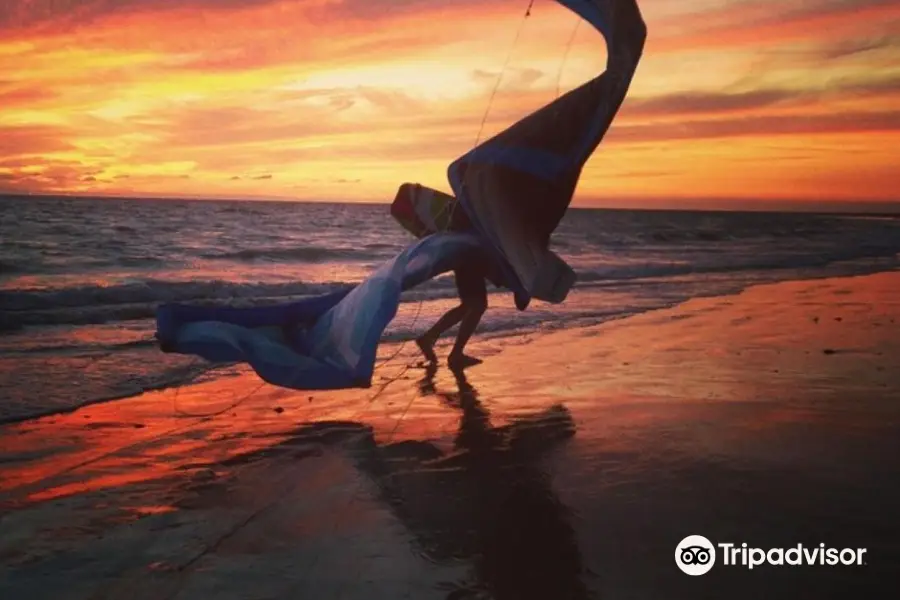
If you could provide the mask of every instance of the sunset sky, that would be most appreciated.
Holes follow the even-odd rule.
[[[0,192],[19,192],[390,201],[399,185],[410,180],[448,191],[446,165],[473,146],[496,79],[510,48],[513,53],[490,111],[482,140],[604,69],[606,52],[597,32],[551,0],[537,0],[513,48],[528,2],[522,0],[3,0],[0,10]],[[573,205],[619,205],[697,199],[900,200],[900,3],[896,0],[643,0],[639,3],[649,30],[645,52],[626,101],[604,142],[586,166]]]

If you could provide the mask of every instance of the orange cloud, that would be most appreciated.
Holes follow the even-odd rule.
[[[446,165],[473,146],[504,60],[520,25],[522,30],[480,136],[482,140],[604,69],[605,56],[601,38],[555,2],[538,2],[523,24],[526,2],[459,0],[187,0],[176,4],[161,0],[16,0],[0,18],[0,190],[94,193],[367,200],[389,200],[400,183],[413,180],[447,190]],[[893,193],[888,155],[900,129],[900,10],[895,2],[728,0],[714,4],[643,0],[640,5],[649,29],[648,44],[630,94],[608,136],[586,168],[575,203],[622,197],[719,197],[747,191],[764,196],[812,198],[864,196],[888,200]],[[857,148],[867,158],[848,160],[849,147]]]
[[[809,39],[833,40],[842,35],[862,34],[871,36],[874,31],[896,31],[900,20],[900,6],[892,0],[815,0],[807,2],[767,0],[745,1],[726,2],[720,10],[696,13],[692,12],[671,20],[656,39],[648,38],[648,51],[653,51],[750,46],[764,46]]]

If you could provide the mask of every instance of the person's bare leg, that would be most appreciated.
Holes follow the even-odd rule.
[[[416,342],[423,354],[429,362],[436,362],[437,358],[434,352],[433,347],[440,335],[464,319],[466,311],[465,306],[461,305],[444,314],[431,328],[416,340]]]
[[[448,358],[448,364],[453,367],[461,367],[470,366],[481,362],[479,359],[464,355],[464,348],[467,343],[477,328],[486,309],[486,303],[484,304],[477,304],[468,308],[461,320],[459,330],[455,344]]]

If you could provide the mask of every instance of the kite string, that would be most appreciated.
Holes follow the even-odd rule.
[[[173,409],[175,413],[181,417],[189,418],[210,419],[221,415],[238,407],[255,395],[261,389],[265,386],[267,382],[263,381],[251,391],[230,404],[226,407],[220,410],[207,413],[189,413],[181,410],[178,405],[178,400],[180,387],[175,387],[175,394],[173,400]]]
[[[473,146],[470,153],[474,155],[477,151],[492,107],[500,86],[522,34],[527,20],[530,16],[535,0],[529,0],[526,10],[517,28],[515,35],[499,72],[485,108]],[[446,232],[451,229],[459,198],[455,201],[444,204],[434,218],[435,222],[449,209],[449,213],[442,231]],[[400,378],[412,366],[408,364],[399,373],[390,379],[368,400],[371,404],[389,385]],[[376,365],[376,368],[381,368],[398,356],[409,340],[404,340],[393,354]],[[425,298],[420,298],[412,326],[416,325]],[[467,188],[470,173],[468,169],[463,178],[462,188]],[[568,45],[571,46],[577,32],[578,22],[576,22],[576,28],[572,34]],[[559,80],[563,69],[561,65],[557,83],[557,94],[558,96]],[[568,53],[568,47],[563,60],[563,66]]]
[[[529,0],[525,13],[517,29],[515,36],[500,70],[483,115],[480,124],[471,152],[476,153],[491,109],[504,75],[508,67],[515,49],[521,36],[526,21],[530,15],[534,4],[534,0]],[[435,222],[449,209],[449,213],[442,231],[450,231],[456,208],[459,203],[458,199],[443,205],[434,218]],[[375,366],[380,368],[395,358],[403,349],[408,340],[404,340],[394,354]],[[413,321],[413,326],[417,321],[424,298],[420,298],[416,316]],[[467,171],[463,179],[463,188],[468,184],[469,172]]]
[[[535,0],[529,0],[526,10],[518,26],[514,37],[497,77],[480,122],[479,128],[470,155],[476,153],[494,101],[505,73],[508,69],[511,60],[525,26],[526,21],[530,16]],[[445,203],[434,217],[435,223],[449,207],[449,213],[442,231],[446,232],[451,229],[456,209],[460,202],[458,198],[452,202]],[[462,182],[463,190],[467,187],[471,171],[467,169]],[[396,353],[378,366],[382,366],[399,354],[406,342],[405,340]],[[420,299],[419,306],[414,324],[417,320],[424,299]],[[392,383],[404,373],[406,368],[397,376],[387,383]],[[385,385],[370,401],[375,399],[384,389]]]
[[[498,91],[504,75],[508,67],[515,49],[517,46],[526,21],[531,14],[531,10],[535,0],[530,0],[528,6],[516,32],[515,36],[497,78],[482,119],[480,125],[473,148],[473,152],[476,151],[485,127],[493,102]]]
[[[530,0],[518,27],[512,43],[509,48],[508,52],[499,72],[493,88],[484,111],[474,143],[470,155],[476,153],[494,101],[505,73],[508,69],[513,54],[517,46],[527,20],[531,15],[531,11],[534,4],[534,0]],[[449,230],[451,226],[453,217],[459,201],[458,199],[454,202],[445,204],[438,213],[435,220],[442,215],[443,212],[447,210],[449,205],[449,213],[444,230]],[[468,168],[463,178],[462,187],[466,188],[468,184],[470,172]]]
[[[491,109],[504,75],[507,70],[513,54],[517,46],[527,20],[530,16],[535,0],[529,0],[526,10],[520,22],[515,35],[496,80],[480,123],[479,129],[471,152],[476,153]],[[417,396],[414,392],[409,401],[390,432],[386,443],[390,443]],[[457,201],[445,204],[441,209],[438,216],[450,206],[450,212],[444,227],[444,231],[450,230],[455,209],[459,203],[458,198]],[[409,363],[400,373],[386,382],[370,399],[370,403],[376,399],[389,385],[398,379],[410,368]],[[383,365],[396,356],[402,350],[403,344],[389,359],[380,364]],[[414,324],[418,318],[424,298],[421,297]],[[469,173],[468,169],[463,179],[463,188],[467,185]],[[348,505],[356,498],[354,493]]]
[[[560,94],[562,75],[568,59],[570,52],[575,40],[582,20],[576,17],[576,22],[569,39],[561,62],[556,81],[556,98],[558,98]]]
[[[390,385],[401,378],[412,366],[412,362],[408,362],[400,372],[386,381],[368,400],[367,404],[374,402],[387,388]],[[395,352],[387,358],[376,364],[374,368],[378,369],[386,365],[400,354],[409,340],[405,339],[401,343]],[[424,298],[420,298],[414,318],[410,328],[414,328],[418,320],[421,309],[424,302]]]
[[[376,364],[376,368],[382,367],[399,355],[405,345],[408,341],[408,338],[402,342],[397,350],[393,354],[377,363]],[[410,328],[414,327],[418,320],[424,300],[424,298],[420,297],[419,303]]]
[[[529,0],[525,13],[520,23],[513,41],[499,73],[482,118],[471,153],[476,153],[494,100],[525,25],[526,20],[530,16],[535,0]],[[408,402],[389,433],[385,443],[389,445],[411,407],[417,395],[415,389]],[[385,383],[370,399],[370,403],[376,399],[389,385],[398,379],[411,367],[408,363],[400,373]],[[450,207],[448,218],[444,227],[444,231],[450,230],[455,209],[459,203],[458,198],[455,202],[449,203]],[[347,509],[356,499],[361,487],[357,485],[355,490],[348,500],[346,505]],[[468,182],[469,171],[467,171],[463,179],[463,188],[465,188]],[[437,214],[435,220],[448,208],[446,203]],[[338,519],[334,519],[332,525],[333,530],[337,525]],[[420,299],[419,310],[420,308],[424,299]],[[399,350],[391,358],[399,354]],[[317,560],[319,555],[315,555]]]

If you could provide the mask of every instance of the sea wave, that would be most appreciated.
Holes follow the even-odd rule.
[[[87,285],[50,289],[23,289],[0,292],[0,302],[7,311],[36,311],[62,308],[108,306],[148,303],[227,300],[260,297],[280,297],[301,296],[327,292],[346,284],[317,284],[297,282],[289,283],[239,283],[220,280],[188,281],[173,281],[162,279],[149,279],[145,280],[107,286],[97,285]]]
[[[0,331],[16,331],[25,326],[40,325],[81,325],[150,318],[154,317],[157,306],[164,303],[184,303],[208,305],[255,306],[282,303],[344,289],[353,285],[345,282],[317,283],[238,283],[219,280],[190,282],[159,280],[146,281],[108,286],[81,286],[51,290],[37,289],[6,291],[0,293],[0,304],[4,309],[0,314]],[[407,295],[413,299],[446,297],[454,293],[455,287],[452,280],[445,277],[431,281]]]
[[[222,366],[196,361],[190,363],[177,365],[160,371],[122,377],[116,381],[108,381],[100,393],[81,396],[72,393],[65,403],[46,404],[34,403],[27,404],[17,403],[0,407],[0,425],[53,415],[71,412],[85,406],[133,397],[144,392],[172,388],[209,378],[213,373],[218,377],[235,374]]]
[[[85,285],[52,289],[21,289],[0,291],[0,331],[12,331],[31,325],[97,324],[123,320],[152,318],[158,305],[171,302],[214,305],[255,306],[280,303],[339,290],[354,285],[344,281],[320,283],[269,283],[263,282],[241,283],[222,280],[174,281],[162,279],[147,280],[107,286]],[[621,283],[638,280],[771,271],[774,278],[781,278],[774,272],[787,271],[829,269],[830,265],[855,261],[877,261],[882,268],[897,264],[897,248],[878,243],[871,243],[847,248],[824,248],[817,252],[794,252],[761,254],[747,253],[722,255],[708,254],[690,259],[686,256],[654,253],[644,257],[611,257],[605,265],[603,260],[572,260],[578,277],[576,287]],[[440,277],[408,292],[405,297],[412,300],[451,297],[455,292],[453,278]]]
[[[882,260],[895,263],[897,254],[895,248],[879,244],[870,244],[856,247],[822,249],[818,252],[802,252],[764,255],[750,253],[725,255],[721,257],[707,255],[688,261],[684,255],[674,256],[669,260],[659,255],[647,257],[644,262],[634,261],[629,264],[596,266],[577,269],[579,282],[619,281],[652,278],[735,273],[750,271],[780,271],[804,269],[821,269],[843,262]]]
[[[353,260],[363,260],[376,258],[385,254],[369,252],[348,248],[327,248],[311,246],[313,247],[265,248],[242,249],[235,251],[203,252],[198,255],[202,258],[213,260],[224,260],[244,262],[264,261],[279,262],[310,262],[314,263]],[[392,246],[387,246],[381,249],[396,248]]]

